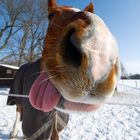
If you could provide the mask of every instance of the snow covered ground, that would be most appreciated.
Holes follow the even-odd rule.
[[[62,134],[60,140],[140,140],[140,107],[129,106],[111,105],[105,104],[101,109],[94,113],[88,114],[72,114],[71,113],[69,122],[66,128],[64,129]],[[15,118],[15,106],[6,106],[6,97],[4,96],[0,96],[0,140],[7,140],[9,139],[9,135],[13,125]],[[123,92],[125,91],[129,91],[125,89],[126,87],[120,84],[118,87],[119,91],[123,90]],[[1,94],[2,93],[7,93],[9,89],[0,89]],[[140,90],[138,89],[134,89],[138,92],[136,92],[139,96],[140,99]],[[131,89],[130,87],[130,93],[134,92],[132,87]],[[21,136],[22,134],[21,130],[20,130],[18,135]],[[22,138],[17,138],[20,139]]]
[[[120,80],[119,83],[127,86],[135,88],[139,88],[140,90],[140,80]]]

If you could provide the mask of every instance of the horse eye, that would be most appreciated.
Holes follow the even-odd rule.
[[[48,18],[49,20],[53,18],[55,14],[53,13],[52,13],[48,15]]]

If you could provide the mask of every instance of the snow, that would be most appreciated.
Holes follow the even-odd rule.
[[[140,140],[140,107],[132,106],[127,106],[113,105],[105,104],[101,109],[93,113],[87,114],[70,114],[70,119],[68,124],[64,130],[63,131],[60,137],[60,140],[113,140]],[[0,140],[7,140],[9,139],[9,135],[12,129],[15,118],[16,110],[15,112],[16,107],[14,106],[6,106],[6,96],[0,96]],[[119,83],[118,88],[120,92],[124,92],[127,91],[127,93],[131,93],[131,98],[135,93],[137,96],[138,101],[140,98],[140,89],[130,88],[127,84],[127,87],[129,87],[129,90],[126,90],[126,84],[122,85],[122,83]],[[0,89],[0,93],[8,93],[8,89]],[[18,134],[19,140],[22,135],[21,128]],[[129,103],[132,100],[128,99]],[[134,89],[138,92],[132,92],[134,91]],[[131,81],[127,82],[131,85],[129,82],[133,82]],[[127,95],[126,98],[129,94],[125,94]],[[133,98],[132,101],[133,103]]]
[[[5,64],[0,64],[0,66],[7,67],[7,68],[16,69],[16,70],[20,68],[19,67],[11,65]]]
[[[68,125],[62,134],[62,139],[65,140],[94,140],[92,139],[99,140],[129,140],[133,139],[138,140],[140,137],[140,117],[139,119],[140,110],[139,108],[135,108],[123,106],[124,107],[116,106],[105,105],[104,107],[95,113],[87,115],[71,115],[71,117],[70,121]]]
[[[124,85],[127,86],[140,89],[140,80],[120,80],[119,83]]]
[[[117,89],[118,92],[122,92],[123,91],[125,93],[134,93],[138,94],[139,93],[140,95],[140,80],[120,80],[118,84]]]

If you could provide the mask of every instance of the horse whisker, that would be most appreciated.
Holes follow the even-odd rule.
[[[59,74],[55,74],[55,75],[50,76],[42,81],[40,84],[42,84],[48,80],[49,80],[57,76]]]
[[[58,40],[58,38],[52,38],[48,36],[48,38],[46,39]]]
[[[54,22],[51,23],[53,24],[61,29],[62,29],[64,28],[60,25]]]
[[[33,75],[40,74],[46,72],[45,69],[44,71],[40,71],[32,74]]]

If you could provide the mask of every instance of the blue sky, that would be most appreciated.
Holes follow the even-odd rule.
[[[120,56],[121,60],[126,68],[127,73],[140,73],[140,0],[57,0],[58,4],[63,5],[67,5],[79,8],[83,10],[86,5],[90,2],[94,2],[95,9],[95,13],[103,19],[113,34],[116,38],[118,42],[118,46],[120,51]]]

